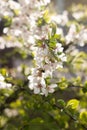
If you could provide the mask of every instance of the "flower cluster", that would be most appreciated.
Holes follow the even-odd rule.
[[[46,15],[44,14],[48,12],[42,11],[41,15],[38,18],[35,22],[37,26],[36,28],[40,31],[34,32],[35,35],[32,37],[30,37],[30,38],[32,42],[30,45],[30,49],[34,58],[34,65],[35,67],[31,69],[31,72],[29,76],[28,75],[29,83],[29,88],[34,91],[35,94],[39,94],[47,96],[49,94],[47,93],[52,93],[54,92],[56,87],[57,87],[57,83],[53,82],[53,73],[58,70],[58,69],[63,67],[63,62],[67,61],[66,60],[66,57],[64,52],[63,51],[62,43],[59,42],[58,39],[59,34],[57,34],[58,30],[58,29],[55,22],[50,18],[49,22],[47,21],[45,21]],[[44,24],[43,22],[44,19]]]
[[[51,81],[51,80],[53,77],[53,72],[55,72],[58,68],[62,68],[63,66],[62,64],[65,60],[66,62],[66,57],[64,53],[63,52],[63,48],[61,44],[62,43],[55,43],[56,45],[51,48],[50,43],[46,44],[47,43],[43,43],[40,47],[38,46],[34,46],[32,47],[33,57],[34,55],[35,69],[34,67],[31,71],[31,75],[27,78],[30,80],[29,88],[35,91],[33,92],[36,93],[40,93],[47,96],[49,91],[49,93],[50,93],[54,92],[54,88],[57,87],[57,84],[53,84]],[[49,78],[49,82],[47,82],[48,80]]]
[[[72,24],[70,27],[68,32],[66,36],[65,37],[66,44],[69,44],[70,42],[74,42],[73,43],[78,45],[79,43],[80,46],[84,46],[87,41],[87,29],[83,27],[85,26],[82,26],[81,31],[80,29],[78,33],[77,31],[77,28],[75,24]]]
[[[41,1],[35,0],[28,1],[30,0],[18,0],[18,2],[16,2],[12,0],[8,0],[8,2],[6,1],[1,1],[1,4],[0,9],[4,7],[4,14],[2,13],[1,12],[0,16],[8,22],[8,25],[4,25],[3,32],[4,36],[0,37],[0,48],[3,49],[6,47],[20,47],[20,48],[24,46],[31,50],[31,54],[32,53],[34,58],[35,66],[31,71],[31,75],[28,78],[30,82],[29,83],[29,88],[35,91],[33,92],[35,93],[42,94],[46,96],[49,94],[47,93],[52,93],[54,92],[54,88],[58,86],[56,85],[58,84],[52,83],[53,72],[59,68],[60,66],[62,69],[62,62],[65,61],[66,61],[66,57],[64,53],[63,52],[63,48],[61,44],[55,39],[54,38],[55,42],[54,45],[51,45],[51,35],[49,39],[48,33],[50,32],[51,34],[51,30],[52,28],[50,27],[51,23],[50,19],[48,17],[48,12],[49,11],[45,10],[47,4],[50,3],[50,0],[39,0]],[[48,81],[49,78],[49,83]]]
[[[55,21],[58,25],[65,26],[69,20],[68,16],[68,12],[66,11],[65,11],[61,14],[59,14],[51,16],[51,20]]]
[[[1,24],[3,21],[3,26],[2,33],[6,35],[1,36],[0,39],[0,49],[4,49],[5,47],[9,48],[10,47],[18,47],[20,48],[25,46],[29,46],[29,43],[32,43],[31,38],[35,33],[39,33],[40,34],[37,28],[36,22],[38,19],[38,17],[42,17],[43,13],[43,10],[41,13],[41,9],[42,7],[47,5],[50,1],[51,0],[39,0],[41,1],[35,0],[18,0],[17,2],[12,0],[4,0],[6,1],[1,0],[0,7],[0,20]]]
[[[7,89],[11,88],[12,85],[10,83],[6,83],[5,80],[5,79],[2,75],[1,73],[0,76],[0,89]]]
[[[58,69],[63,67],[63,62],[66,62],[67,59],[65,54],[64,51],[62,43],[59,37],[65,38],[64,39],[65,45],[71,43],[71,42],[76,43],[80,43],[78,44],[82,46],[87,40],[87,31],[84,27],[80,30],[77,33],[77,28],[75,24],[72,24],[69,29],[69,30],[65,36],[64,35],[64,30],[63,30],[69,20],[67,11],[64,11],[63,14],[55,15],[49,15],[49,11],[46,5],[50,3],[50,0],[17,0],[17,2],[12,0],[1,0],[0,7],[0,23],[4,22],[2,33],[4,33],[0,35],[0,49],[4,49],[6,47],[18,47],[23,49],[23,48],[28,50],[29,54],[31,53],[33,56],[34,62],[34,66],[31,70],[31,72],[28,78],[29,80],[29,88],[34,91],[35,94],[41,94],[47,96],[49,92],[50,93],[53,93],[55,88],[57,87],[57,83],[53,82],[54,74]]]
[[[57,86],[57,84],[53,84],[49,82],[50,83],[47,83],[47,79],[51,80],[50,79],[50,77],[48,77],[50,73],[49,71],[49,74],[47,74],[41,70],[39,69],[41,68],[32,68],[32,70],[31,74],[28,78],[30,81],[29,88],[32,90],[34,90],[34,93],[37,94],[41,94],[47,96],[49,92],[50,93],[53,93],[54,92],[54,88],[58,87]]]

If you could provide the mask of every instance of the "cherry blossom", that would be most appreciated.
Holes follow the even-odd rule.
[[[9,83],[7,83],[6,84],[5,79],[2,75],[1,73],[0,76],[0,89],[8,89],[12,87],[13,86]]]

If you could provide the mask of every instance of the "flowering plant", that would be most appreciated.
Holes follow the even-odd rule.
[[[1,124],[0,128],[4,130],[13,129],[25,130],[36,129],[40,130],[49,129],[62,129],[66,130],[71,129],[79,129],[83,130],[87,128],[87,106],[86,102],[87,84],[87,50],[85,49],[87,45],[87,32],[86,25],[83,21],[83,17],[85,20],[86,13],[82,14],[83,8],[77,8],[77,10],[74,8],[71,9],[71,15],[72,19],[69,19],[69,12],[65,10],[62,14],[58,14],[49,9],[53,7],[50,0],[1,0],[0,7],[0,70],[0,107],[1,117],[0,115]],[[79,12],[79,16],[78,17],[77,12]],[[82,10],[80,13],[78,10]],[[72,121],[74,119],[75,123]]]

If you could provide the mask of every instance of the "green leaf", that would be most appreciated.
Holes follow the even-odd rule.
[[[58,84],[59,88],[62,90],[64,90],[68,87],[68,83],[66,78],[64,77],[63,76]]]
[[[69,100],[66,107],[73,109],[77,109],[79,104],[79,101],[76,99],[73,99]]]
[[[53,42],[52,40],[49,44],[49,47],[52,49],[54,49],[56,45],[55,39]]]
[[[45,25],[45,19],[44,21],[43,17],[39,18],[38,17],[37,23],[38,27],[40,27],[44,25]]]
[[[55,104],[55,98],[53,98],[50,100],[50,104],[53,104],[51,105]]]
[[[80,114],[79,118],[82,123],[87,125],[87,111],[82,111]]]
[[[84,85],[83,89],[82,89],[85,94],[87,91],[87,80],[84,84]]]
[[[9,27],[10,26],[12,22],[12,18],[8,16],[4,16],[3,21],[4,23],[4,27]]]
[[[49,15],[49,11],[47,10],[46,9],[43,15],[43,19],[44,19],[46,23],[49,23],[50,18]]]
[[[56,24],[52,22],[50,26],[52,29],[51,35],[54,36],[56,33],[56,28],[57,28]]]
[[[7,70],[5,68],[1,68],[3,69],[0,69],[0,73],[4,76],[8,75],[7,74]]]
[[[65,101],[62,99],[58,99],[57,102],[59,105],[59,106],[63,108],[64,106],[65,108]]]

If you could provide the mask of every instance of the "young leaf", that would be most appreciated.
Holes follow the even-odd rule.
[[[87,81],[86,81],[82,90],[83,90],[84,94],[85,93],[87,92]]]
[[[82,111],[80,114],[79,118],[82,123],[82,124],[86,124],[87,126],[87,111]]]
[[[68,101],[67,106],[69,108],[73,109],[77,109],[79,104],[79,101],[76,99],[72,99]]]
[[[59,106],[63,108],[64,106],[65,108],[65,101],[63,99],[59,99],[58,101],[57,99],[57,104],[58,102]]]

